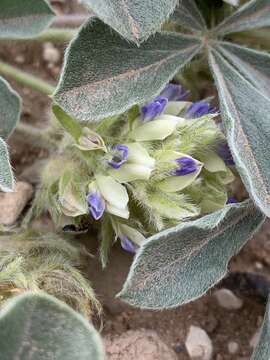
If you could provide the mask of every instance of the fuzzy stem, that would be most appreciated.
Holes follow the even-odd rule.
[[[76,34],[76,30],[67,28],[63,29],[50,28],[43,32],[35,38],[29,39],[27,40],[42,42],[49,41],[54,42],[58,42],[63,43],[71,41],[75,34]]]
[[[15,67],[0,61],[0,74],[7,76],[15,80],[23,85],[25,85],[43,94],[47,95],[51,95],[54,91],[54,87],[48,83],[43,80],[42,80],[37,77],[20,70]]]
[[[65,43],[70,41],[75,35],[77,31],[75,29],[65,28],[51,28],[44,31],[35,37],[30,38],[16,39],[11,39],[7,38],[1,39],[1,42],[31,42],[47,42],[45,41],[54,42]]]

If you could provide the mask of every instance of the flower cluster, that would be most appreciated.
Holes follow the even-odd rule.
[[[233,169],[234,163],[224,137],[215,120],[218,111],[205,101],[192,103],[186,100],[188,95],[180,85],[168,84],[162,92],[152,101],[140,106],[135,106],[126,113],[120,116],[103,120],[98,124],[79,128],[76,124],[76,134],[71,133],[65,138],[60,160],[61,164],[52,182],[54,193],[52,197],[54,202],[53,209],[57,201],[59,212],[68,222],[79,223],[87,218],[90,222],[90,226],[96,225],[100,227],[102,236],[113,234],[113,238],[120,239],[123,249],[134,253],[145,238],[166,228],[174,226],[180,222],[221,209],[229,200],[228,195],[229,185],[234,180]],[[69,130],[75,127],[69,126]]]

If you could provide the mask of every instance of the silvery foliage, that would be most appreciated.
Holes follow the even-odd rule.
[[[23,1],[15,0],[1,0],[0,5],[0,39],[10,39],[34,37],[46,28],[50,23],[54,15],[53,11],[47,2],[43,0],[27,0]],[[0,190],[7,192],[13,191],[15,182],[10,163],[7,147],[5,141],[11,134],[19,119],[21,110],[21,100],[19,96],[1,76],[0,78]]]
[[[100,360],[104,359],[104,354],[101,340],[99,334],[87,320],[64,303],[53,297],[40,292],[27,292],[27,293],[17,296],[8,301],[1,310],[0,315],[0,342],[1,360],[14,360],[18,359],[23,360],[46,360],[50,359],[65,360],[71,360],[75,359],[84,360]]]
[[[255,206],[249,202],[238,205],[231,205],[223,210],[195,221],[185,223],[156,235],[147,240],[137,253],[129,276],[120,296],[128,302],[137,306],[149,308],[164,308],[177,305],[191,300],[201,295],[217,282],[225,273],[228,261],[254,233],[264,220],[264,216],[270,216],[270,182],[269,151],[270,127],[269,72],[270,56],[266,53],[227,42],[224,37],[236,32],[270,26],[270,4],[268,0],[252,0],[237,8],[235,12],[213,28],[209,30],[195,0],[181,0],[171,19],[176,26],[185,28],[189,33],[159,31],[154,34],[172,11],[173,1],[155,1],[157,12],[163,11],[163,17],[159,14],[156,18],[159,24],[154,24],[151,0],[139,2],[134,7],[132,1],[84,0],[82,2],[91,8],[99,19],[93,17],[85,23],[67,50],[64,69],[54,97],[55,101],[71,115],[81,121],[98,121],[103,118],[121,113],[135,104],[141,103],[156,96],[170,79],[196,56],[201,53],[207,54],[209,64],[219,93],[221,113],[226,134],[237,168]],[[189,290],[196,284],[199,288]],[[172,264],[172,257],[177,257]]]

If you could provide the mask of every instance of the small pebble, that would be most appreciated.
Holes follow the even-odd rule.
[[[1,208],[0,217],[0,224],[3,225],[10,226],[14,224],[17,220],[27,203],[31,199],[33,192],[33,188],[31,184],[25,182],[19,181],[15,187],[14,192],[4,193],[0,193],[0,210]]]
[[[232,341],[228,343],[228,350],[230,354],[236,354],[238,352],[239,348],[239,344],[237,342],[233,341]]]
[[[185,344],[188,353],[191,359],[209,360],[212,359],[213,351],[213,347],[212,342],[207,333],[202,328],[195,326],[191,326],[188,333]]]
[[[255,262],[254,265],[257,270],[262,270],[263,268],[263,264],[260,262]]]
[[[15,58],[15,62],[19,64],[23,64],[25,62],[25,58],[24,55],[20,54],[18,54]]]
[[[250,347],[254,349],[257,345],[259,340],[260,334],[260,329],[258,329],[252,337],[249,343]]]
[[[60,51],[51,43],[48,42],[43,44],[43,59],[49,63],[54,64],[58,63],[61,57]]]
[[[228,289],[223,288],[216,291],[215,291],[214,295],[216,298],[220,306],[228,310],[237,310],[243,307],[243,300],[237,297],[233,292]]]

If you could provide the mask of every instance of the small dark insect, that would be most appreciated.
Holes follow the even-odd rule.
[[[68,233],[74,233],[79,234],[86,233],[88,230],[90,226],[90,223],[82,220],[79,224],[69,224],[65,225],[62,229],[63,232]]]

